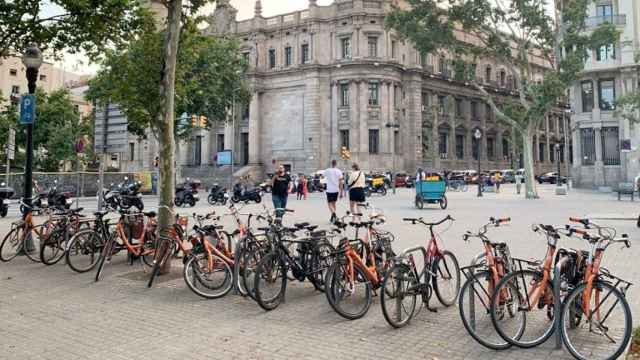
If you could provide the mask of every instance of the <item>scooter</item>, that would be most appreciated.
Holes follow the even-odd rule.
[[[261,192],[260,188],[250,189],[252,190],[246,190],[242,184],[238,183],[234,186],[233,195],[230,200],[234,203],[243,202],[247,203],[251,201],[258,203],[260,203],[262,199]]]
[[[71,192],[64,192],[59,190],[57,185],[58,181],[54,179],[54,186],[47,191],[42,191],[37,182],[34,182],[34,189],[37,194],[31,199],[32,209],[33,212],[40,213],[51,210],[61,210],[70,209],[74,199],[71,198]],[[20,211],[22,214],[26,214],[27,208],[21,204]]]
[[[8,201],[15,193],[14,189],[10,187],[7,187],[5,183],[4,182],[0,184],[0,218],[1,216],[3,218],[7,216],[9,206]]]
[[[214,184],[211,188],[208,195],[207,200],[210,205],[225,205],[229,197],[225,188],[223,188],[217,184]]]
[[[189,183],[185,183],[176,187],[176,193],[174,201],[175,205],[179,207],[183,205],[187,204],[192,207],[194,207],[196,203],[199,199],[196,189]]]
[[[144,205],[142,199],[142,194],[139,192],[142,185],[140,182],[129,182],[128,177],[124,177],[124,182],[115,186],[111,183],[111,189],[103,188],[101,194],[106,205],[111,209],[116,210],[120,209],[125,210],[135,207],[140,211],[144,210]]]

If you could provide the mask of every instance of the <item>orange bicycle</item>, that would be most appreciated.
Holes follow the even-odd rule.
[[[119,219],[114,232],[109,233],[101,252],[95,277],[96,282],[100,280],[104,269],[105,263],[112,258],[112,256],[123,250],[127,250],[129,262],[133,264],[134,260],[139,259],[148,266],[152,266],[155,252],[156,241],[156,237],[155,233],[157,225],[156,216],[156,212],[132,213],[125,210],[121,210]]]
[[[573,288],[566,297],[560,313],[560,322],[563,342],[572,355],[578,359],[617,359],[624,351],[630,342],[633,322],[629,305],[626,299],[626,293],[632,283],[613,275],[605,268],[601,266],[604,253],[611,244],[622,243],[624,248],[630,248],[630,242],[626,233],[616,238],[616,232],[614,228],[600,226],[587,219],[570,218],[571,222],[581,223],[585,229],[578,229],[567,226],[570,235],[577,234],[588,243],[590,248],[586,262],[583,281]]]
[[[32,212],[29,210],[24,219],[19,220],[12,223],[10,231],[4,238],[0,246],[0,260],[4,262],[10,261],[20,254],[25,255],[34,262],[40,262],[40,255],[39,251],[41,247],[41,243],[43,239],[47,239],[56,226],[56,219],[50,215],[49,219],[42,224],[38,225],[34,225]],[[25,207],[25,209],[29,208],[25,203],[21,202],[21,206]]]

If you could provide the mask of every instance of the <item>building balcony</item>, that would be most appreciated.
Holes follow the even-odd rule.
[[[604,16],[599,16],[589,17],[585,19],[585,25],[589,28],[593,28],[607,22],[617,26],[619,25],[623,26],[626,25],[626,15],[622,14],[618,15]]]

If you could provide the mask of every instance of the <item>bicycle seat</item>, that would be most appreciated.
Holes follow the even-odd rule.
[[[312,232],[319,227],[317,226],[319,225],[310,225],[312,226],[308,226],[304,227],[309,231]]]
[[[295,227],[300,229],[308,227],[310,224],[308,222],[305,222],[301,223],[295,223],[294,225]]]
[[[81,208],[74,209],[70,209],[69,211],[74,214],[77,214],[83,211],[85,209],[81,207]]]
[[[313,238],[318,238],[325,237],[326,235],[326,230],[318,230],[320,231],[311,232],[310,235]]]
[[[260,227],[258,228],[257,229],[257,230],[265,232],[270,231],[270,228],[268,227]]]
[[[143,212],[144,216],[151,218],[153,218],[157,216],[156,212],[152,211],[148,212]]]
[[[101,218],[108,214],[110,212],[106,210],[102,210],[104,211],[97,211],[92,214],[98,218]]]

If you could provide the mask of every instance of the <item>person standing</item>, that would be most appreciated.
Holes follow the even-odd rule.
[[[517,172],[515,176],[515,180],[516,186],[517,194],[520,194],[521,192],[522,183],[524,182],[524,177],[521,173]]]
[[[364,189],[366,185],[365,176],[363,172],[360,169],[357,163],[352,164],[352,170],[349,174],[349,184],[348,182],[349,191],[350,209],[352,214],[358,214],[357,204],[365,202],[365,194]]]
[[[290,175],[286,174],[284,167],[280,164],[276,173],[272,179],[271,186],[272,184],[272,199],[273,205],[276,210],[276,218],[281,219],[284,214],[284,209],[286,209],[288,195],[290,191],[291,185],[291,179]]]
[[[337,168],[337,161],[332,159],[331,167],[324,171],[324,177],[326,181],[326,194],[328,207],[331,213],[330,220],[331,224],[337,220],[336,210],[336,206],[338,198],[342,198],[344,193],[344,186],[343,181],[344,177],[342,171]]]
[[[303,187],[302,185],[303,196],[304,200],[307,200],[308,196],[308,191],[309,181],[307,177],[305,176],[303,179]]]
[[[502,181],[502,176],[500,172],[496,172],[495,175],[495,181],[496,193],[500,193],[500,188]]]
[[[304,178],[305,177],[301,175],[300,177],[299,175],[296,182],[294,182],[294,192],[296,192],[297,196],[297,200],[301,200],[303,197]]]

